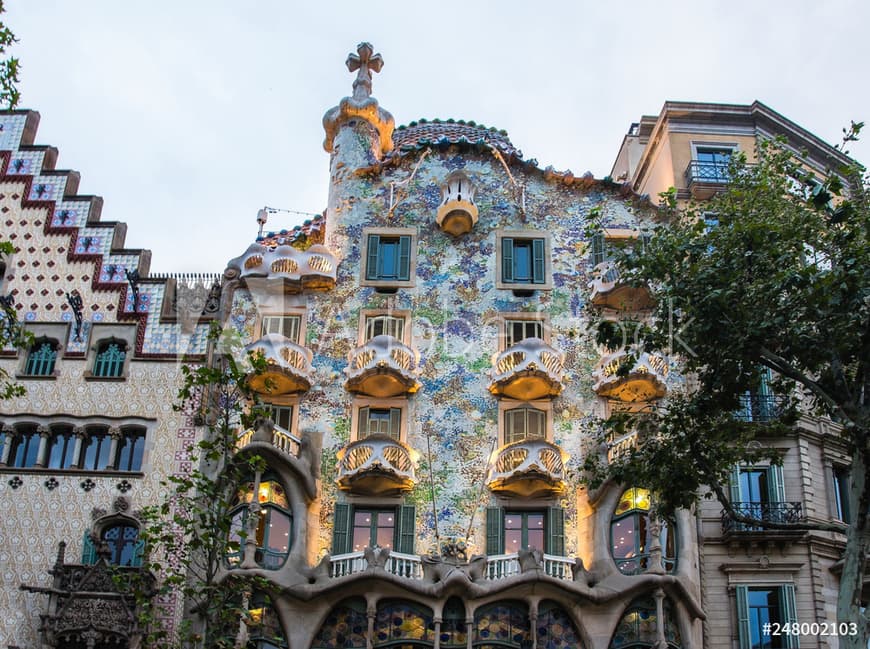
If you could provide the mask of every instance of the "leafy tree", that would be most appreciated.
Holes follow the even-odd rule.
[[[0,104],[6,104],[10,110],[16,107],[20,99],[20,93],[16,85],[20,82],[19,75],[20,66],[18,58],[14,57],[0,58]],[[4,23],[0,22],[0,57],[4,57],[7,48],[17,41],[15,35]],[[5,11],[2,0],[0,0],[0,15]]]
[[[163,504],[143,509],[140,537],[145,543],[146,569],[135,589],[139,611],[139,623],[144,632],[142,647],[166,649],[181,647],[220,649],[236,646],[240,620],[247,619],[246,598],[255,590],[268,591],[268,584],[264,579],[235,577],[227,568],[227,557],[244,552],[245,530],[232,530],[231,512],[240,486],[249,482],[254,473],[264,469],[261,457],[248,455],[240,457],[235,453],[239,426],[250,427],[262,412],[262,408],[246,406],[255,403],[255,396],[247,386],[246,376],[264,370],[265,362],[261,357],[245,356],[235,331],[223,331],[215,324],[209,336],[218,353],[213,364],[180,367],[184,378],[175,411],[199,411],[206,430],[205,438],[196,444],[191,461],[194,467],[188,475],[172,475],[163,484],[167,491]],[[184,602],[184,618],[175,633],[169,634],[162,620],[173,614],[172,593]],[[159,588],[155,598],[148,572],[158,575]]]
[[[676,509],[693,507],[701,495],[717,498],[734,521],[767,528],[840,531],[846,536],[837,614],[840,622],[857,622],[860,634],[840,637],[841,647],[867,647],[868,617],[860,611],[865,562],[870,543],[868,473],[870,465],[870,210],[867,171],[858,165],[833,171],[821,182],[814,181],[798,158],[777,141],[762,142],[756,166],[738,157],[731,166],[728,188],[709,202],[678,209],[673,189],[664,196],[663,223],[647,246],[617,258],[624,280],[652,287],[658,299],[650,323],[632,323],[628,337],[623,323],[602,322],[597,331],[598,341],[613,348],[667,350],[678,355],[690,388],[668,399],[667,406],[655,415],[654,433],[646,433],[634,450],[608,465],[593,456],[587,460],[588,479],[595,485],[606,477],[647,486],[657,493],[659,512],[666,517]],[[735,510],[728,496],[729,474],[736,463],[768,459],[781,464],[780,456],[764,442],[767,437],[787,434],[801,413],[827,417],[852,459],[848,525],[757,520]],[[748,423],[738,416],[742,395],[758,389],[768,369],[772,372],[774,393],[780,395],[779,418],[765,423]],[[606,433],[625,433],[640,422],[627,414],[604,423]],[[855,140],[863,124],[853,124],[845,133],[845,141]],[[703,218],[712,212],[718,222],[713,228]]]
[[[11,346],[17,349],[26,349],[32,341],[32,336],[23,327],[17,318],[17,313],[11,303],[11,298],[4,296],[0,296],[0,349]],[[25,387],[13,380],[5,369],[0,366],[0,401],[24,395]],[[11,242],[0,241],[0,259],[9,256],[15,251]]]

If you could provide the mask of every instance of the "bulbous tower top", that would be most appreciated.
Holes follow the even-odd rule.
[[[370,43],[364,42],[358,45],[356,54],[351,53],[345,62],[350,72],[356,72],[357,76],[353,83],[353,95],[342,99],[338,106],[332,108],[324,114],[323,123],[326,134],[323,145],[326,151],[332,153],[335,149],[335,139],[342,125],[357,120],[362,120],[372,128],[372,149],[379,158],[393,148],[392,135],[395,124],[391,114],[379,106],[378,102],[372,95],[372,72],[380,72],[384,63],[382,56],[374,53],[374,48]]]

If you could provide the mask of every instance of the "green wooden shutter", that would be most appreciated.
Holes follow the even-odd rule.
[[[337,555],[350,552],[351,538],[350,530],[351,512],[351,506],[345,503],[336,503],[335,506],[333,525],[333,531],[332,554]]]
[[[367,255],[366,278],[368,280],[375,280],[379,279],[378,273],[380,245],[380,238],[378,235],[370,234],[367,241]]]
[[[407,235],[399,236],[399,255],[398,280],[403,281],[409,281],[410,277],[411,242],[411,236]]]
[[[546,283],[545,271],[546,267],[545,260],[545,239],[532,239],[532,254],[533,262],[532,266],[533,274],[533,283],[538,284],[542,284]]]
[[[86,531],[83,538],[82,564],[87,565],[95,564],[97,558],[95,545],[94,544],[89,531]]]
[[[564,510],[560,507],[549,507],[547,511],[546,531],[547,533],[546,553],[557,556],[564,556],[564,548],[565,544],[564,531]]]
[[[362,439],[368,436],[369,432],[368,427],[369,411],[369,407],[363,407],[359,409],[358,418],[358,422],[357,439]]]
[[[401,408],[390,408],[390,436],[399,441],[401,434]]]
[[[486,507],[486,555],[493,556],[503,554],[504,550],[504,510],[500,507]]]
[[[593,266],[605,262],[605,238],[603,232],[599,232],[592,235],[591,246],[591,262]]]
[[[736,465],[732,468],[729,483],[731,503],[741,502],[740,477],[740,467]]]
[[[399,507],[398,518],[398,526],[396,536],[395,547],[398,552],[409,554],[414,554],[414,549],[416,533],[415,524],[416,522],[415,505],[403,505]]]
[[[134,548],[134,555],[131,561],[131,567],[141,567],[143,561],[144,553],[144,548],[145,544],[144,540],[140,540],[135,543]]]
[[[769,489],[770,491],[769,496],[770,502],[779,503],[785,502],[784,481],[782,466],[771,465],[768,474]]]
[[[795,590],[793,584],[784,584],[781,588],[781,598],[782,618],[784,623],[798,623],[796,608]],[[786,634],[786,645],[787,649],[796,649],[799,645],[799,635]]]
[[[503,237],[501,241],[502,245],[502,281],[507,283],[514,282],[514,262],[513,258],[514,246],[514,239],[507,237]]]
[[[749,613],[748,586],[737,586],[735,590],[736,592],[736,598],[738,623],[739,645],[739,649],[752,649],[751,634],[751,627]]]

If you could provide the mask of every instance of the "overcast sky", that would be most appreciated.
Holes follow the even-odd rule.
[[[223,271],[228,260],[242,253],[257,233],[256,212],[263,205],[316,213],[326,207],[328,156],[322,149],[321,115],[351,91],[352,78],[343,60],[363,40],[371,41],[386,63],[374,82],[374,94],[400,125],[422,117],[461,118],[504,129],[528,158],[579,174],[608,175],[626,129],[643,114],[657,114],[666,99],[750,104],[756,98],[832,144],[850,119],[870,121],[870,36],[870,2],[778,0],[591,2],[373,2],[222,1],[6,0],[6,22],[21,41],[11,51],[22,63],[22,106],[42,113],[37,142],[59,148],[58,166],[81,172],[80,193],[104,196],[103,219],[128,222],[127,246],[152,249],[152,271]],[[302,216],[273,215],[266,229],[293,226]],[[851,147],[854,157],[870,161],[870,131],[867,140]]]

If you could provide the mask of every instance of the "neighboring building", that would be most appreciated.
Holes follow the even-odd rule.
[[[578,483],[580,467],[587,453],[619,454],[632,439],[616,439],[601,449],[590,433],[594,420],[617,410],[648,409],[683,382],[664,356],[646,352],[624,373],[621,354],[598,349],[587,333],[591,308],[617,319],[651,308],[647,289],[622,285],[607,259],[610,246],[642,245],[655,211],[636,195],[678,186],[689,161],[691,106],[669,103],[658,121],[648,118],[627,137],[613,171],[622,184],[543,169],[521,155],[504,132],[460,120],[421,120],[400,128],[371,95],[371,73],[381,70],[382,58],[364,43],[348,60],[355,91],[324,116],[330,192],[326,214],[293,230],[260,234],[217,278],[147,277],[147,252],[123,250],[123,225],[99,222],[99,200],[75,195],[76,175],[53,171],[54,150],[33,146],[36,113],[0,114],[3,216],[17,252],[4,262],[0,290],[37,338],[32,348],[0,359],[28,388],[27,396],[4,403],[0,491],[6,514],[0,522],[0,636],[5,647],[124,647],[136,633],[127,616],[132,604],[105,579],[107,563],[137,568],[137,509],[158,499],[161,478],[190,471],[189,450],[198,434],[192,414],[170,410],[179,380],[178,355],[204,362],[208,320],[220,318],[269,361],[267,373],[252,380],[273,419],[239,435],[238,452],[262,454],[269,467],[240,485],[231,534],[249,530],[240,554],[226,557],[226,572],[263,575],[275,588],[249,597],[252,623],[243,634],[248,646],[326,649],[382,647],[489,648],[748,647],[754,616],[832,621],[837,579],[831,572],[843,539],[831,535],[770,533],[724,526],[711,504],[666,523],[650,517],[651,498],[642,485],[608,483],[591,493]],[[775,442],[787,450],[783,469],[750,466],[736,471],[736,499],[763,512],[795,512],[828,520],[844,514],[835,508],[846,459],[822,422],[805,421],[795,437]],[[830,157],[834,150],[764,107],[703,106],[699,154],[720,144],[750,149],[756,133],[743,122],[757,118],[767,131],[799,135]],[[734,116],[721,143],[712,126],[717,110]],[[746,416],[763,417],[767,401],[748,399]],[[590,237],[586,231],[591,215],[602,214],[606,228]],[[698,161],[719,168],[722,153]]]
[[[835,621],[840,560],[846,536],[822,531],[799,532],[754,528],[728,520],[715,500],[702,502],[699,510],[700,580],[704,610],[729,613],[709,616],[704,623],[705,646],[712,647],[757,646],[763,621]],[[673,186],[679,200],[709,198],[728,184],[730,156],[740,150],[751,164],[756,158],[759,141],[783,136],[786,146],[801,157],[804,168],[820,179],[851,164],[851,159],[758,101],[749,106],[676,102],[666,102],[658,116],[643,116],[626,134],[611,173],[614,180],[627,183],[635,192],[653,197]],[[821,522],[846,521],[850,457],[834,423],[803,414],[790,436],[762,441],[784,453],[782,467],[764,465],[735,467],[730,496],[739,512],[766,520],[785,522],[801,519]],[[742,415],[746,421],[766,422],[777,415],[778,400],[764,380],[757,393],[746,394]],[[836,639],[802,637],[801,647],[827,646]],[[716,227],[716,214],[707,214],[708,227]]]

